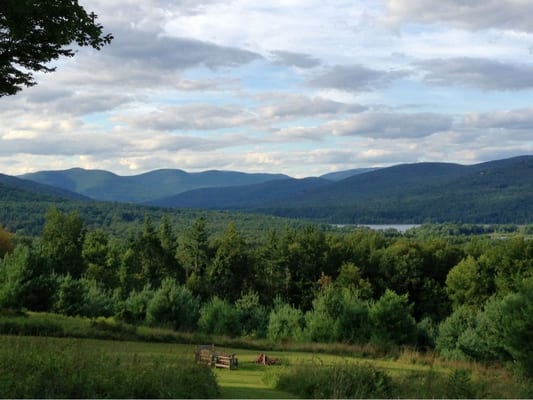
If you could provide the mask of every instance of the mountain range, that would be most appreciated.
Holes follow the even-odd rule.
[[[501,222],[530,223],[533,219],[533,156],[521,156],[471,165],[444,163],[422,163],[404,164],[378,169],[357,169],[298,180],[282,174],[252,174],[230,171],[211,171],[190,173],[180,170],[158,170],[135,176],[119,176],[106,171],[75,169],[60,171],[43,171],[16,177],[0,176],[0,201],[7,185],[17,191],[36,192],[40,195],[134,203],[166,207],[248,211],[290,217],[307,218],[334,223],[377,223],[438,221],[453,221],[495,223]]]

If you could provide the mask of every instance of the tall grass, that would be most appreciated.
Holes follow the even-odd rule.
[[[390,398],[394,396],[392,380],[388,374],[375,368],[369,364],[352,364],[346,363],[326,366],[318,365],[300,365],[290,368],[286,373],[279,375],[276,387],[281,390],[285,390],[303,398]]]
[[[213,398],[218,396],[219,392],[214,374],[209,368],[186,361],[171,363],[155,358],[149,359],[132,354],[128,357],[106,354],[93,348],[82,347],[79,340],[60,341],[55,340],[1,336],[0,341],[0,398]]]

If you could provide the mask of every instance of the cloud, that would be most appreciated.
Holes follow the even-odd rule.
[[[358,104],[345,103],[319,97],[310,98],[305,96],[289,95],[277,98],[275,103],[258,108],[259,114],[264,118],[276,118],[299,117],[309,116],[309,117],[330,115],[346,113],[360,113],[368,108]]]
[[[407,114],[376,112],[370,112],[357,115],[350,119],[328,123],[327,125],[335,136],[362,136],[366,137],[390,139],[407,138],[419,138],[429,136],[435,133],[451,129],[453,120],[451,116],[433,113],[425,113]]]
[[[233,106],[222,106],[207,104],[188,104],[186,105],[161,108],[156,111],[140,115],[125,115],[114,117],[117,121],[126,123],[136,129],[150,129],[158,131],[189,130],[208,130],[241,127],[250,123],[257,119],[253,114],[239,107]]]
[[[277,50],[279,51],[272,51],[271,53],[274,57],[274,63],[281,65],[292,66],[304,69],[313,68],[318,66],[322,63],[320,59],[307,54],[295,52]]]
[[[482,89],[483,90],[510,90],[515,91],[528,89],[533,87],[533,65],[513,63],[506,63],[499,61],[489,59],[458,57],[459,58],[441,59],[432,59],[418,62],[413,64],[425,72],[424,81],[430,84],[441,85],[445,86],[450,85],[458,85]]]
[[[330,88],[348,92],[371,91],[383,88],[390,85],[394,81],[410,74],[405,71],[385,71],[373,69],[360,65],[338,65],[329,68],[319,75],[307,82],[309,86],[317,88]]]
[[[260,54],[238,48],[226,46],[221,46],[211,43],[188,38],[165,37],[149,32],[133,30],[116,33],[117,37],[109,54],[113,57],[119,58],[123,62],[137,63],[151,69],[158,68],[164,70],[182,70],[193,67],[204,66],[213,69],[224,67],[235,67],[263,58]]]
[[[533,108],[525,108],[506,111],[498,111],[483,113],[470,113],[466,114],[463,120],[464,126],[468,128],[481,129],[495,129],[501,132],[509,131],[513,132],[515,139],[521,139],[522,138],[527,141],[531,141],[531,132],[533,129]]]
[[[440,23],[468,30],[480,30],[493,28],[529,32],[533,32],[533,26],[530,21],[533,14],[533,2],[526,0],[433,0],[385,0],[386,12],[385,21],[393,25],[398,25],[412,22],[433,23]]]

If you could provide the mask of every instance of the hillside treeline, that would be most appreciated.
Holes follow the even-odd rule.
[[[52,209],[47,213],[41,236],[36,239],[20,238],[0,228],[0,309],[46,311],[69,315],[113,317],[129,323],[168,327],[182,331],[200,331],[211,334],[259,337],[280,340],[373,344],[386,347],[406,345],[426,349],[435,349],[446,358],[506,363],[528,375],[533,372],[533,241],[519,235],[500,237],[439,235],[425,228],[404,234],[358,229],[346,232],[325,232],[316,226],[265,231],[263,237],[250,241],[231,223],[222,234],[211,235],[207,219],[199,218],[178,235],[165,217],[155,227],[147,216],[142,230],[126,239],[117,239],[100,230],[88,230],[77,212],[65,213]]]

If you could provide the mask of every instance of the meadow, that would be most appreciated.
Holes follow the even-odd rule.
[[[472,363],[452,363],[442,361],[429,354],[423,355],[409,350],[399,351],[396,355],[379,358],[366,358],[348,354],[340,355],[324,353],[327,349],[308,347],[306,351],[290,350],[290,345],[285,344],[286,349],[268,351],[268,356],[278,358],[282,365],[265,366],[255,363],[259,350],[217,346],[217,350],[224,353],[235,353],[240,361],[237,370],[214,369],[194,363],[195,344],[164,343],[51,337],[2,335],[0,339],[0,397],[5,398],[268,398],[356,397],[369,398],[395,397],[400,398],[529,398],[532,393],[527,381],[516,380],[508,371],[498,368],[488,368]],[[363,386],[369,382],[379,382],[371,387]]]

